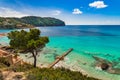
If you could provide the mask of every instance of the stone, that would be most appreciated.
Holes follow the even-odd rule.
[[[101,69],[104,70],[108,70],[109,66],[110,68],[109,64],[105,63],[102,63],[101,65]]]

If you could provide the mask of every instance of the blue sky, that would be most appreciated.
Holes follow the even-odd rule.
[[[65,21],[67,25],[99,25],[97,24],[102,25],[120,25],[120,0],[0,0],[0,16],[5,17],[15,17],[30,16],[34,16],[49,17],[53,17],[58,18]]]

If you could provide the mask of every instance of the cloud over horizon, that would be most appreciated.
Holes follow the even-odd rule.
[[[75,7],[72,13],[75,14],[82,14],[83,13],[80,9],[76,8]]]
[[[108,5],[105,4],[104,1],[95,1],[89,4],[90,7],[99,8],[104,8],[108,6]]]
[[[0,17],[17,17],[30,16],[27,14],[25,14],[21,12],[19,12],[10,8],[0,7]]]
[[[105,24],[119,24],[120,26],[120,9],[119,11],[118,7],[120,3],[120,0],[88,0],[70,0],[68,5],[68,0],[57,0],[50,2],[52,1],[46,0],[35,0],[37,1],[31,0],[0,0],[0,16],[3,17],[15,17],[32,16],[49,17],[53,17],[65,21],[65,23],[69,25],[70,24],[77,25],[81,24],[85,25],[86,24],[91,25],[96,24],[94,25],[100,24],[104,25]],[[77,5],[76,3],[77,1]]]

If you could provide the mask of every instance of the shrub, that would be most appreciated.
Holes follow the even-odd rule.
[[[4,57],[0,57],[0,64],[1,62],[4,66],[5,65],[9,67],[10,65],[9,61],[5,58]]]
[[[29,70],[34,68],[33,65],[31,65],[26,63],[23,65],[18,65],[12,66],[8,69],[13,71],[16,72],[22,72],[29,71]]]
[[[0,80],[4,80],[3,77],[1,70],[0,73]]]
[[[30,80],[99,80],[91,77],[87,77],[86,75],[83,75],[79,72],[74,72],[67,69],[61,68],[53,69],[49,69],[45,68],[39,69],[35,68],[37,69],[34,69],[30,71],[27,73],[26,72],[27,76],[27,79]]]
[[[16,75],[12,78],[15,80],[22,80],[20,79],[24,76],[20,75]]]

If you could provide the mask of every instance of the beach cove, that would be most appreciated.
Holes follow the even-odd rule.
[[[38,28],[42,31],[42,35],[49,36],[50,40],[50,41],[41,53],[38,58],[38,64],[45,64],[47,65],[54,61],[54,56],[63,54],[64,52],[70,48],[72,48],[74,49],[65,59],[64,63],[62,63],[64,67],[67,66],[67,68],[71,68],[72,67],[77,69],[75,70],[79,70],[79,68],[81,68],[86,71],[89,75],[90,76],[98,78],[105,80],[118,80],[120,79],[120,75],[112,74],[99,70],[95,69],[95,67],[93,67],[95,60],[92,56],[97,56],[108,60],[112,62],[112,61],[119,62],[120,54],[119,55],[120,49],[120,31],[119,33],[120,28],[117,27],[119,26],[67,26],[63,27],[52,27],[54,28],[48,27],[42,27]],[[8,37],[1,37],[0,40],[0,44],[6,45],[10,41],[6,38]],[[27,59],[25,55],[21,55],[21,56],[24,60],[29,62],[33,60],[31,59],[33,58]],[[12,30],[0,30],[0,33],[5,33],[10,31]],[[119,63],[116,67],[120,68],[120,64]],[[43,53],[45,54],[42,54]]]

